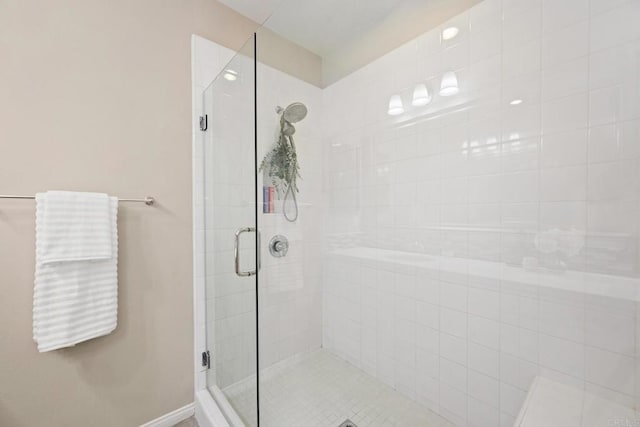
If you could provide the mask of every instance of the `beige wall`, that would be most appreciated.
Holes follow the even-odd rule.
[[[238,48],[255,28],[255,24],[211,0],[62,0],[54,2],[29,0],[0,0],[0,193],[29,194],[50,189],[100,191],[123,197],[155,196],[160,204],[153,208],[129,204],[120,206],[119,326],[113,334],[68,349],[39,354],[31,337],[32,294],[34,263],[34,201],[0,200],[0,426],[135,426],[193,401],[192,321],[191,164],[191,122],[190,35],[196,33],[232,48]]]
[[[258,61],[318,87],[323,87],[323,61],[321,57],[293,42],[262,26],[257,32],[257,55]]]

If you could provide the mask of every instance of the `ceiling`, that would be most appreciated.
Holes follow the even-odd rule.
[[[297,43],[322,57],[329,55],[352,40],[365,34],[368,30],[384,20],[393,10],[396,6],[406,0],[284,0],[281,7],[266,21],[266,27]]]
[[[218,0],[218,1],[235,10],[245,16],[260,24],[264,23],[265,21],[276,9],[281,0]]]
[[[333,82],[423,33],[437,26],[481,1],[482,0],[217,0],[259,23],[263,23],[265,27],[322,58],[325,85]]]
[[[399,3],[407,3],[407,0],[219,0],[219,1],[258,23],[263,24],[268,28],[322,57],[330,54],[384,20]],[[423,4],[434,0],[418,0]]]

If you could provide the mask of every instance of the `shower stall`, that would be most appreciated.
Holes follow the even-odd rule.
[[[323,2],[308,0],[285,0],[202,93],[203,116],[202,203],[196,205],[205,223],[197,238],[204,242],[205,347],[201,348],[206,386],[230,426],[550,426],[567,416],[583,420],[581,425],[637,425],[640,394],[638,301],[640,297],[640,5],[637,0],[496,0]]]

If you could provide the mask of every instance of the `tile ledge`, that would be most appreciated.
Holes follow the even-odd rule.
[[[581,389],[538,376],[534,380],[521,409],[514,427],[593,427],[607,425],[636,425],[631,423],[640,422],[640,415],[633,409],[595,395]]]

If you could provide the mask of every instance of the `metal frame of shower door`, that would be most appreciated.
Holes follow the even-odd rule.
[[[259,184],[258,179],[258,137],[257,126],[258,120],[257,101],[257,31],[253,33],[254,48],[254,141],[254,222],[256,228],[255,239],[255,259],[256,264],[255,293],[256,351],[256,402],[257,426],[260,427],[261,422],[260,409],[260,367],[259,334],[259,286],[260,252],[260,232],[258,226],[258,221],[259,217],[258,212],[258,188]]]

